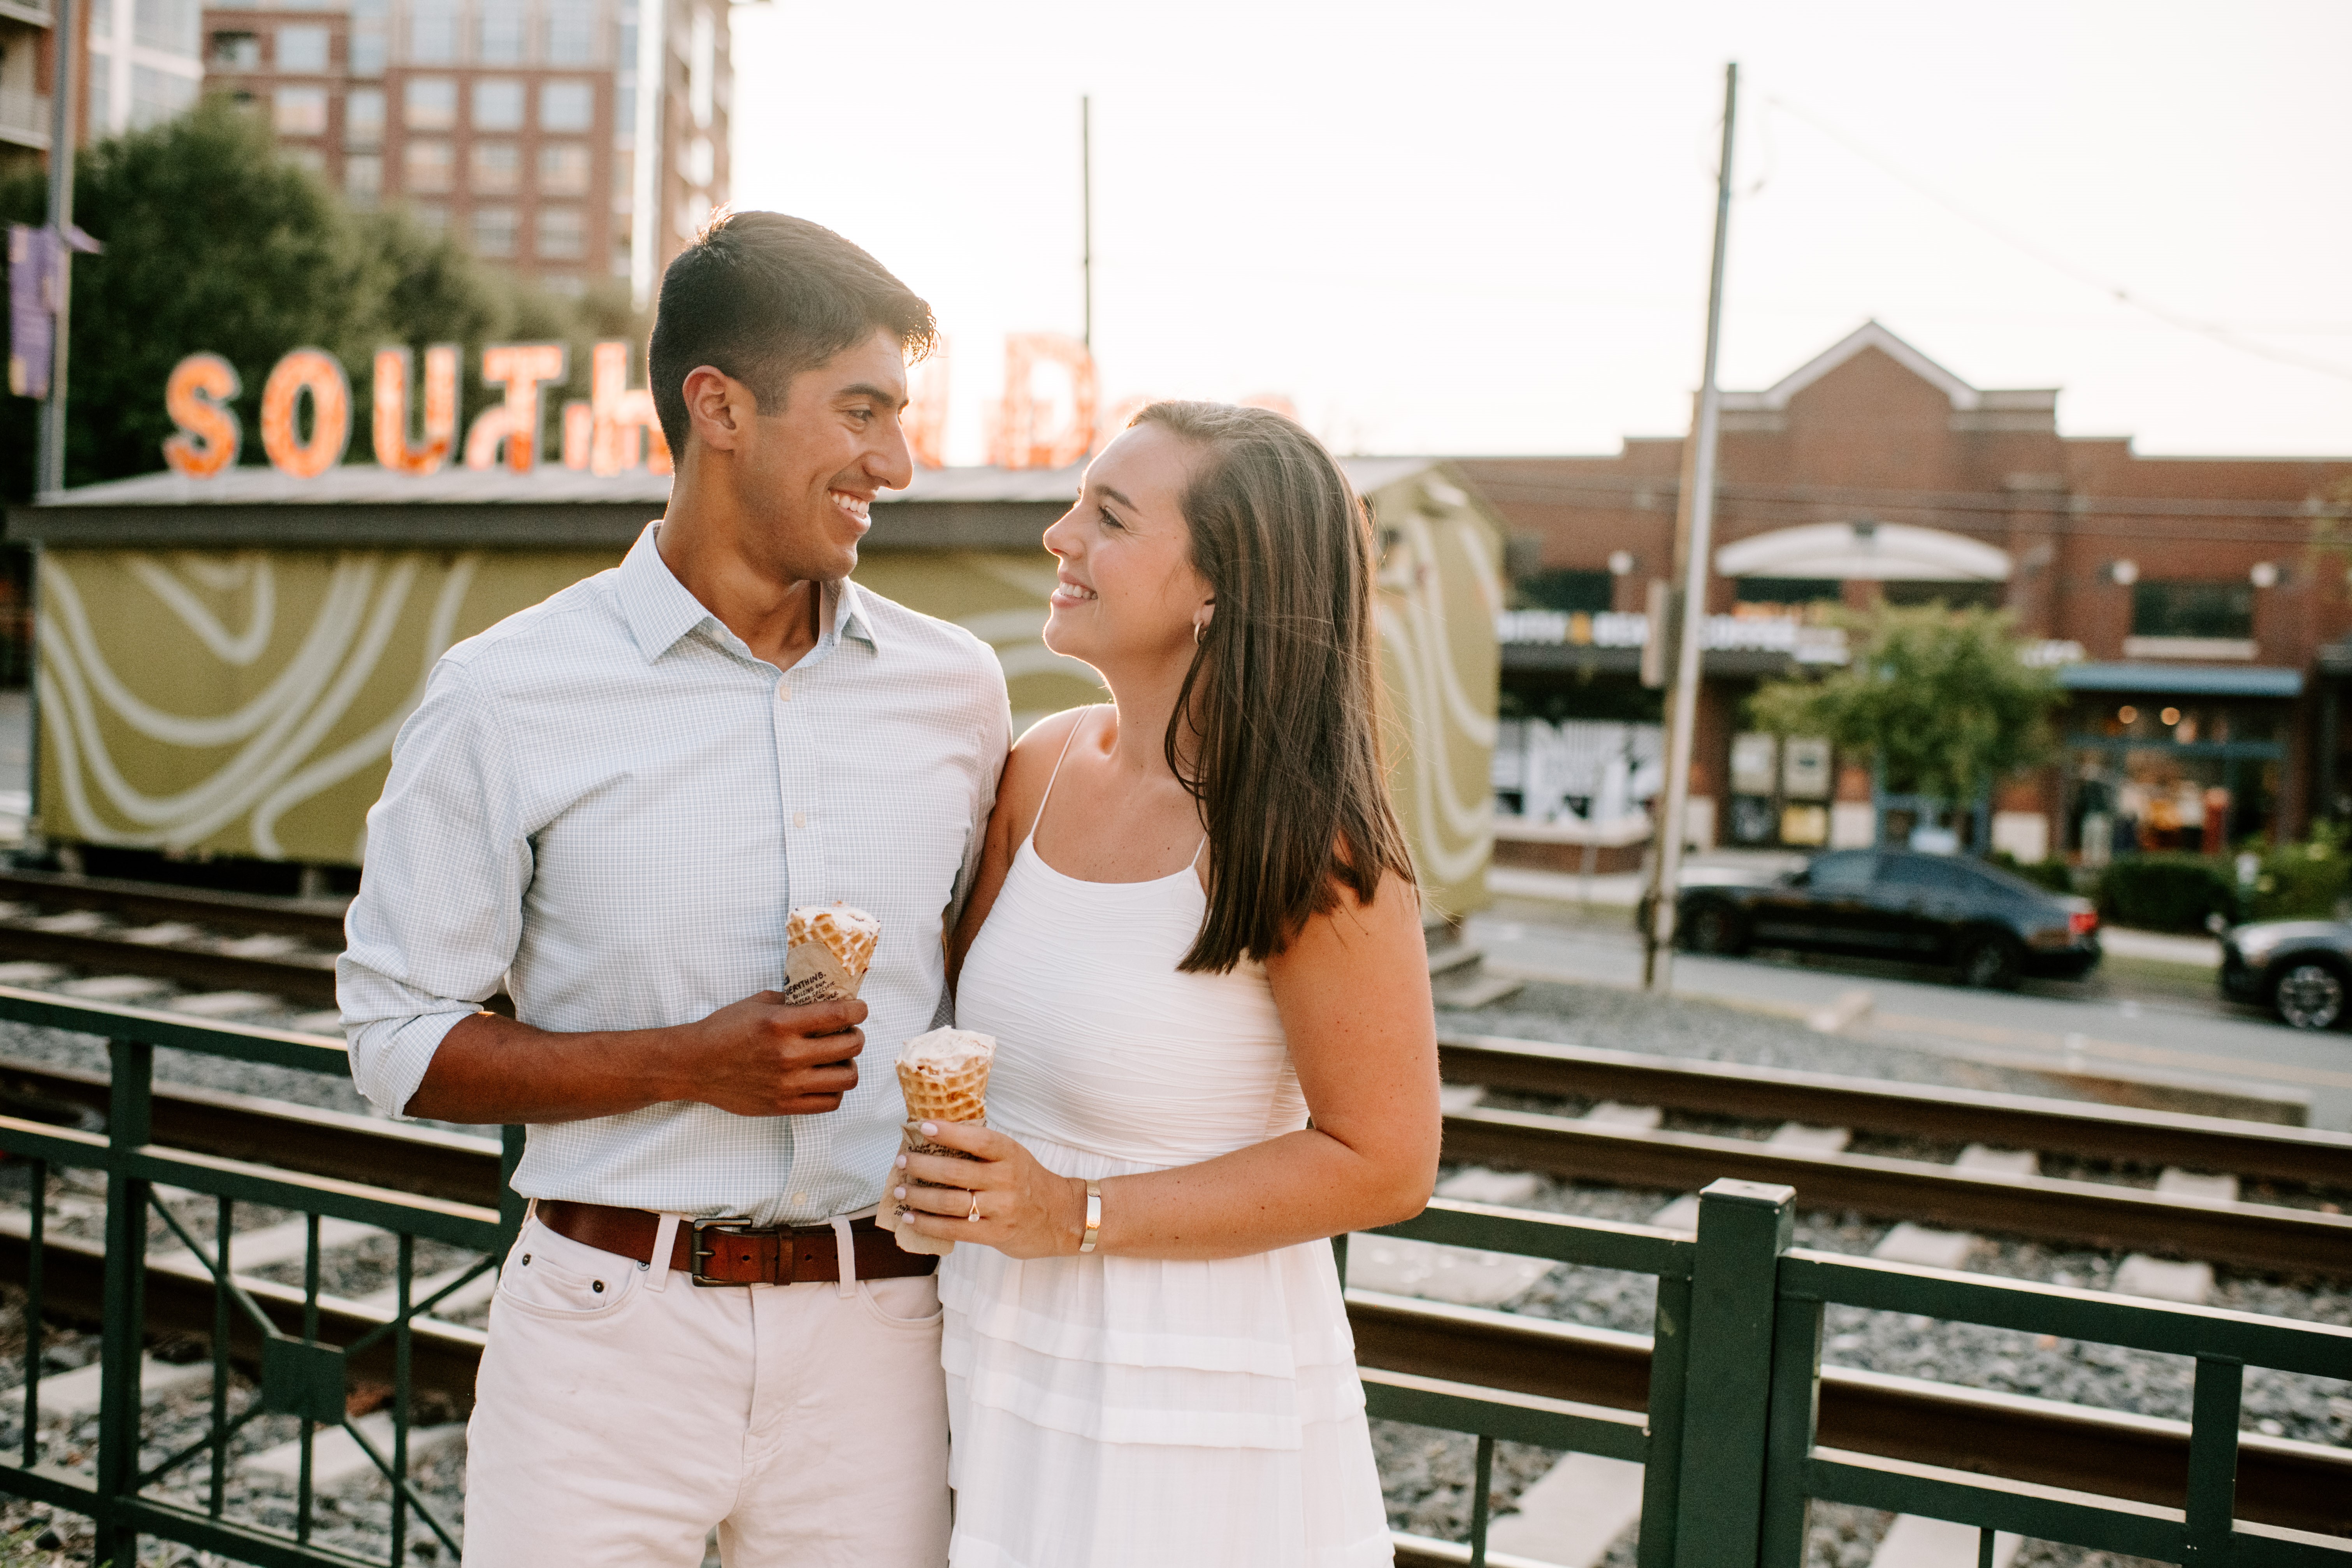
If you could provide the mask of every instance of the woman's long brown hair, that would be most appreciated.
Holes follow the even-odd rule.
[[[1199,451],[1180,506],[1190,529],[1193,565],[1212,584],[1215,610],[1185,678],[1163,744],[1170,766],[1199,803],[1208,839],[1208,912],[1181,970],[1217,973],[1280,952],[1311,916],[1335,909],[1342,887],[1370,904],[1389,873],[1414,882],[1410,851],[1390,801],[1377,714],[1379,670],[1373,616],[1374,546],[1368,517],[1336,459],[1297,423],[1265,409],[1171,400],[1146,406],[1131,423],[1161,426]]]

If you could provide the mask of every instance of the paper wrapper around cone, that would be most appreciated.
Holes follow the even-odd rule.
[[[913,1125],[924,1120],[985,1125],[985,1086],[995,1047],[993,1037],[967,1031],[939,1029],[909,1040],[902,1049],[896,1068],[908,1110],[908,1124],[902,1131],[901,1152],[962,1159],[973,1156],[923,1140]],[[956,1245],[899,1229],[897,1222],[908,1206],[886,1195],[877,1212],[877,1225],[895,1233],[898,1247],[911,1253],[944,1256]]]
[[[787,925],[788,949],[783,998],[786,1005],[800,1005],[856,996],[878,943],[880,923],[875,917],[843,902],[829,906],[799,906],[789,910]]]

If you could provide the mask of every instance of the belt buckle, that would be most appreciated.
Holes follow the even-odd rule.
[[[742,1234],[753,1229],[748,1219],[739,1217],[694,1218],[688,1222],[690,1235],[689,1256],[689,1277],[691,1284],[698,1288],[736,1287],[742,1282],[707,1277],[703,1267],[707,1259],[715,1256],[715,1250],[704,1241],[707,1233],[715,1230],[729,1234]]]

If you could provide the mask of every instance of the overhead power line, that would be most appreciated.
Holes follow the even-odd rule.
[[[1958,201],[1812,110],[1780,95],[1766,93],[1766,103],[1800,120],[1937,206],[2046,266],[2162,323],[2257,357],[2352,383],[2352,368],[2311,358],[2245,339],[2230,327],[2180,314],[2137,295],[2114,280],[2099,275]]]

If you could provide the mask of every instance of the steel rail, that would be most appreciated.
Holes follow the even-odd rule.
[[[1636,1103],[1743,1119],[1849,1127],[1953,1142],[2060,1152],[2157,1167],[2174,1166],[2352,1190],[2352,1134],[2163,1111],[1680,1058],[1497,1037],[1449,1035],[1441,1039],[1441,1073],[1449,1081],[1539,1095]]]
[[[1804,1207],[2074,1242],[2104,1249],[2149,1252],[2287,1274],[2352,1278],[2352,1215],[2179,1195],[2105,1184],[1979,1172],[1884,1156],[1818,1153],[1732,1137],[1603,1126],[1533,1113],[1471,1109],[1444,1117],[1444,1152],[1450,1162],[1501,1165],[1618,1186],[1694,1193],[1722,1177],[1794,1186]]]
[[[259,991],[320,1006],[335,1004],[334,957],[327,954],[251,957],[133,942],[100,933],[49,931],[19,925],[0,925],[0,958],[43,962],[103,973],[141,974],[206,988]]]
[[[291,1171],[496,1208],[501,1188],[499,1140],[233,1092],[159,1082],[152,1092],[153,1141],[205,1154],[280,1166]],[[47,1121],[79,1114],[90,1126],[101,1125],[109,1102],[108,1075],[47,1066],[0,1057],[0,1111]]]
[[[1822,1447],[2177,1508],[2187,1482],[2188,1423],[1832,1367],[1822,1372],[1819,1438]],[[1646,1408],[1651,1350],[1645,1336],[1351,1289],[1346,1302],[1361,1366],[1618,1410]],[[2352,1450],[2242,1434],[2236,1511],[2246,1521],[2333,1534],[2352,1533]],[[215,1327],[214,1283],[198,1263],[151,1261],[144,1291],[151,1327],[206,1336]],[[460,1399],[471,1396],[484,1334],[460,1326],[421,1318],[414,1325],[415,1383]],[[47,1300],[56,1313],[94,1323],[102,1307],[103,1254],[97,1243],[51,1236],[43,1247]],[[320,1297],[320,1342],[346,1345],[389,1321],[390,1312],[362,1302]],[[279,1326],[299,1333],[302,1294],[291,1288],[247,1279],[241,1281]],[[23,1279],[30,1250],[24,1237],[0,1232],[0,1275]],[[382,1340],[353,1362],[362,1375],[389,1379],[389,1340]],[[258,1332],[240,1321],[232,1352],[247,1367],[258,1361]]]
[[[136,920],[194,921],[256,931],[294,935],[325,947],[340,947],[344,940],[343,900],[324,899],[292,899],[114,879],[82,877],[31,870],[0,869],[0,898],[115,913]]]

